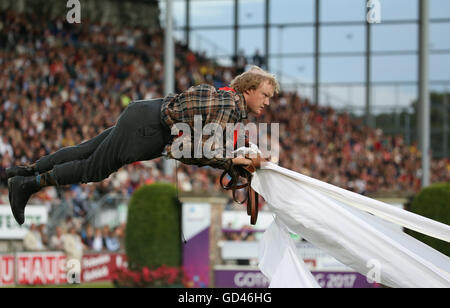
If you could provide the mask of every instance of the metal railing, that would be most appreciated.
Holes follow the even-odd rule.
[[[84,218],[84,222],[90,224],[95,227],[99,227],[105,224],[101,219],[102,211],[113,211],[116,216],[112,224],[117,226],[122,219],[119,209],[120,206],[128,203],[129,198],[124,196],[112,193],[107,193],[98,200],[89,202],[89,209]],[[63,199],[60,204],[53,209],[50,213],[47,225],[49,233],[53,234],[57,226],[68,217],[73,217],[74,213],[73,205]]]
[[[106,224],[116,226],[120,224],[121,218],[121,214],[119,209],[123,204],[128,204],[129,198],[115,193],[111,193],[105,195],[99,200],[95,202],[91,205],[90,209],[85,217],[85,221],[95,227],[100,227]],[[106,213],[104,212],[108,212],[109,220],[110,221],[106,222],[102,213]]]

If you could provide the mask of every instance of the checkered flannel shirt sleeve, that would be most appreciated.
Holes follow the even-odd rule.
[[[227,170],[231,167],[232,163],[231,158],[226,158],[226,148],[233,148],[225,143],[233,141],[226,137],[226,128],[228,123],[235,124],[240,120],[240,114],[236,105],[236,94],[223,91],[217,92],[214,87],[207,85],[192,87],[188,90],[178,95],[170,95],[166,97],[162,109],[163,119],[171,128],[177,123],[187,123],[193,133],[180,136],[174,139],[172,143],[167,145],[165,149],[168,157],[176,159],[186,164],[202,166],[209,166],[220,169]],[[195,158],[194,138],[194,134],[199,133],[194,131],[194,116],[202,116],[202,126],[211,123],[217,124],[222,129],[224,142],[223,147],[216,148],[212,148],[216,153],[220,153],[216,157],[208,158],[204,154],[199,158]],[[179,157],[173,153],[175,148],[179,149],[180,144],[191,149],[191,154],[190,158],[184,157]],[[201,146],[203,151],[205,143],[212,136],[203,134],[201,143],[196,146]]]

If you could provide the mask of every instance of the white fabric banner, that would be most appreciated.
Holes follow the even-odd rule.
[[[298,287],[309,288],[320,288],[314,277],[309,271],[301,258],[297,254],[294,242],[290,236],[287,230],[282,223],[276,219],[265,232],[259,246],[259,266],[263,274],[269,279],[270,283],[269,287],[288,288]]]
[[[288,237],[288,230],[301,236],[317,247],[328,253],[344,264],[373,280],[391,287],[450,287],[450,258],[406,234],[389,226],[380,217],[386,220],[431,236],[450,241],[450,227],[446,225],[412,213],[317,180],[283,168],[271,163],[267,163],[253,175],[252,186],[267,202],[271,211],[276,214],[277,219],[267,231],[261,243],[259,268],[271,281],[271,287],[310,287],[314,285],[306,278],[311,275],[302,262],[297,262],[299,258],[285,257],[285,252],[291,249],[291,243],[280,238]],[[284,254],[277,257],[273,250]],[[282,274],[289,279],[278,279]]]

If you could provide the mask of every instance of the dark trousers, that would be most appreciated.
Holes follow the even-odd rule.
[[[138,161],[149,160],[160,157],[166,144],[170,142],[170,132],[168,127],[161,119],[161,112],[162,98],[153,100],[141,101],[131,103],[122,113],[114,126],[107,129],[92,139],[75,146],[66,147],[59,150],[38,160],[36,166],[39,173],[43,173],[52,170],[56,181],[58,185],[64,185],[81,183],[98,182],[103,180],[123,166]]]

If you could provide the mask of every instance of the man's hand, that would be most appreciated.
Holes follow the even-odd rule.
[[[232,161],[234,165],[245,165],[247,166],[251,164],[252,162],[251,160],[241,156],[235,158],[233,158]]]
[[[242,156],[238,156],[238,157],[232,159],[233,164],[238,165],[243,165],[248,166],[252,164],[255,164],[255,167],[259,168],[262,162],[266,162],[270,161],[270,156],[266,157],[264,157],[260,155],[256,156],[258,157],[253,158],[251,157],[253,160],[246,158]]]

